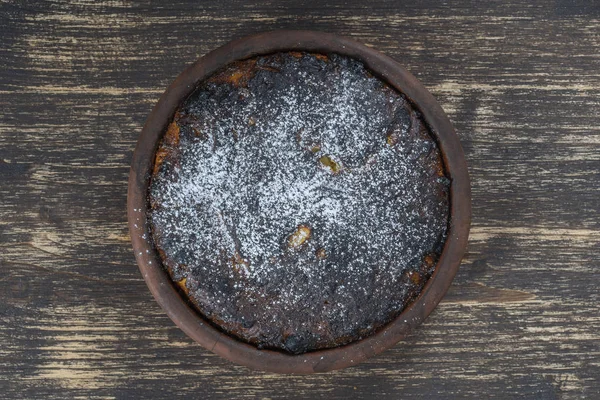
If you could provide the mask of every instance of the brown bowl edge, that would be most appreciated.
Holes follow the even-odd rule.
[[[127,209],[129,229],[137,263],[148,287],[157,301],[173,321],[189,336],[207,349],[235,363],[259,370],[281,373],[303,374],[329,371],[355,365],[393,346],[421,323],[433,310],[450,287],[466,249],[471,217],[471,193],[467,167],[462,147],[450,121],[435,99],[416,78],[391,58],[373,49],[350,39],[327,33],[314,31],[273,31],[254,35],[230,42],[202,57],[180,74],[161,96],[144,125],[134,152],[129,178]],[[198,83],[225,65],[233,61],[280,51],[304,51],[342,54],[362,61],[367,67],[409,98],[420,112],[439,143],[447,173],[451,181],[450,194],[450,219],[448,236],[435,270],[420,294],[399,316],[373,335],[341,347],[295,355],[269,350],[261,350],[235,339],[210,325],[183,299],[164,269],[153,245],[146,238],[150,238],[149,227],[146,221],[147,189],[155,151],[159,140],[179,104],[194,90]]]

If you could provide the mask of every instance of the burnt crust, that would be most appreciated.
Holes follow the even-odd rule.
[[[157,149],[149,193],[149,219],[152,229],[152,238],[161,258],[171,277],[203,316],[230,335],[259,347],[277,349],[295,354],[346,344],[370,335],[394,318],[418,295],[435,268],[445,240],[449,213],[448,195],[449,181],[445,175],[442,158],[435,140],[418,112],[405,97],[371,74],[358,61],[340,56],[291,52],[258,57],[232,64],[202,83],[177,111]],[[250,135],[261,136],[263,120],[278,117],[269,111],[269,98],[292,87],[303,87],[302,77],[314,77],[322,89],[321,93],[307,93],[314,100],[327,103],[339,74],[343,74],[375,101],[366,101],[357,118],[380,115],[380,128],[370,141],[362,141],[360,150],[340,155],[325,149],[319,129],[299,129],[289,139],[304,163],[312,164],[334,177],[344,178],[366,168],[381,174],[382,152],[395,151],[385,160],[409,160],[406,165],[419,169],[411,183],[420,187],[415,193],[423,195],[408,205],[412,225],[427,228],[427,235],[419,238],[399,229],[394,239],[407,245],[403,249],[414,254],[409,261],[395,267],[385,248],[372,256],[359,272],[345,271],[344,266],[355,265],[365,241],[350,235],[340,235],[344,240],[329,248],[322,246],[328,233],[316,220],[293,224],[285,236],[274,238],[280,243],[278,252],[262,264],[274,266],[262,280],[250,275],[256,261],[246,256],[243,244],[238,235],[235,218],[227,215],[219,217],[232,244],[218,249],[216,256],[208,251],[196,253],[181,243],[182,235],[173,233],[173,223],[177,223],[177,217],[167,209],[164,188],[181,178],[180,169],[189,163],[187,149],[203,142],[209,155],[223,148],[235,148]],[[258,102],[258,107],[225,136],[217,134],[216,127],[229,117],[230,107],[242,107],[250,99]],[[386,202],[407,208],[400,201],[406,189],[382,178],[382,183],[372,186]],[[301,301],[281,304],[282,291],[302,289]],[[254,151],[257,161],[270,162],[261,157],[260,145],[270,144],[268,137],[243,150]],[[388,214],[375,212],[371,217],[385,225]],[[349,294],[340,292],[340,287],[352,286]],[[315,272],[319,277],[303,275],[303,271]],[[340,137],[354,134],[341,130]],[[298,268],[299,263],[305,266],[298,275]]]

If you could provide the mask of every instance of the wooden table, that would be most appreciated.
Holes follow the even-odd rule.
[[[187,393],[193,398],[463,398],[599,399],[600,391],[600,3],[592,1],[541,1],[447,2],[337,1],[244,2],[240,1],[197,2],[178,0],[137,5],[127,1],[3,1],[0,5],[0,398],[168,398]],[[457,129],[467,156],[473,187],[473,221],[468,253],[449,294],[427,321],[404,342],[359,366],[332,373],[299,377],[257,373],[235,366],[196,345],[171,322],[150,295],[135,265],[126,224],[126,187],[132,151],[145,118],[164,89],[182,69],[202,55],[232,39],[260,31],[280,28],[324,30],[356,38],[396,58],[421,80],[438,99]]]

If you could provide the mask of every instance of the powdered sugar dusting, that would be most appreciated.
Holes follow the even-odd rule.
[[[153,209],[149,215],[155,239],[175,280],[185,278],[189,293],[201,312],[232,334],[258,345],[299,352],[341,344],[365,336],[397,314],[423,283],[409,277],[416,272],[425,280],[431,270],[423,272],[424,257],[438,254],[445,239],[448,214],[447,180],[439,174],[439,151],[418,116],[404,97],[370,75],[358,61],[333,55],[328,60],[309,55],[280,54],[252,60],[254,71],[244,86],[213,80],[200,86],[179,111],[174,121],[180,129],[179,141],[153,179],[149,195]]]

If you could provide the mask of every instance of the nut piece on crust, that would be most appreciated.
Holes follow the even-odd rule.
[[[326,155],[319,158],[319,162],[325,167],[330,170],[333,174],[335,174],[339,173],[341,169],[341,165],[335,161],[330,156],[326,156]]]
[[[292,249],[298,248],[308,240],[310,239],[312,231],[311,228],[306,225],[300,225],[288,238],[287,243],[289,248]]]

